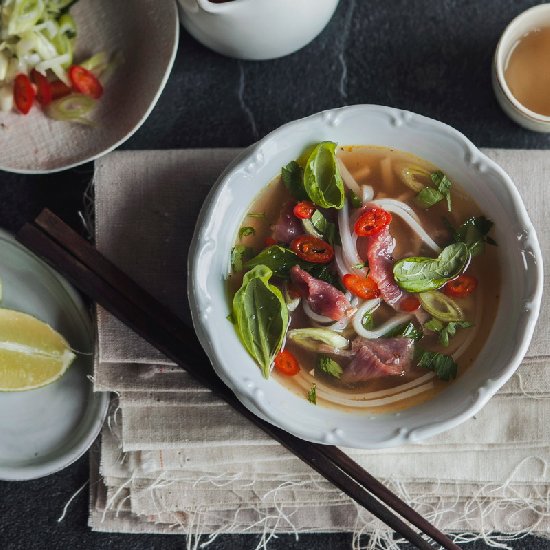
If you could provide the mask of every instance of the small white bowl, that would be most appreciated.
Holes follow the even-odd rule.
[[[34,174],[60,171],[93,160],[117,147],[131,136],[143,123],[155,105],[166,82],[176,54],[179,32],[177,6],[173,0],[162,2],[162,9],[158,0],[134,0],[130,3],[108,0],[80,0],[70,11],[76,21],[78,34],[74,59],[78,62],[99,51],[120,52],[124,59],[105,86],[104,94],[90,118],[96,123],[95,128],[49,119],[36,104],[27,116],[15,112],[0,114],[0,170]]]
[[[504,74],[509,57],[514,47],[521,38],[534,29],[550,25],[550,3],[545,3],[531,8],[523,12],[510,22],[499,40],[494,56],[492,70],[492,81],[497,100],[504,111],[514,121],[527,129],[545,133],[550,132],[550,117],[532,111],[519,102],[512,93],[508,86]]]
[[[476,413],[516,370],[528,347],[539,311],[542,293],[542,257],[536,234],[517,190],[508,175],[460,133],[447,125],[409,112],[373,105],[358,105],[324,112],[288,124],[273,132],[243,153],[221,176],[205,202],[197,224],[189,255],[189,275],[188,292],[195,329],[218,374],[248,408],[270,422],[303,439],[323,443],[359,448],[389,447],[422,440],[456,426]],[[312,405],[289,391],[274,379],[265,379],[240,342],[231,323],[227,322],[228,307],[225,280],[229,270],[229,256],[239,226],[253,199],[267,183],[280,173],[280,168],[299,156],[306,145],[330,139],[341,144],[371,144],[396,148],[415,154],[438,166],[470,194],[494,222],[502,271],[502,288],[506,288],[506,300],[501,301],[493,327],[484,347],[473,365],[446,389],[430,401],[397,413],[372,415],[361,412],[346,412]]]
[[[321,32],[331,18],[339,0],[234,0],[220,4],[204,0],[178,0],[182,24],[195,39],[213,50],[226,56],[244,59],[257,60],[273,59],[287,55],[305,46]]]

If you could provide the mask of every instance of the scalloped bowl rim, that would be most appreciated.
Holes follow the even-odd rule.
[[[518,191],[509,176],[461,133],[444,123],[403,110],[375,105],[354,105],[325,111],[285,124],[242,152],[222,173],[206,198],[197,222],[188,257],[188,296],[195,330],[217,373],[247,408],[265,420],[299,437],[314,442],[366,449],[383,448],[421,441],[454,427],[476,414],[512,375],[521,363],[532,337],[542,298],[543,266],[541,251],[535,231]],[[223,279],[228,273],[230,248],[234,243],[236,232],[253,199],[277,174],[269,163],[281,166],[298,156],[297,151],[311,142],[347,133],[369,132],[379,123],[377,138],[346,141],[334,140],[346,145],[390,145],[391,136],[411,145],[395,147],[426,158],[442,168],[478,202],[482,199],[492,201],[488,208],[485,204],[481,207],[495,221],[502,274],[501,288],[515,277],[519,284],[506,304],[500,302],[493,327],[481,352],[466,372],[432,399],[399,412],[374,414],[362,412],[348,413],[325,407],[314,407],[272,379],[266,380],[240,343],[232,325],[227,320],[228,302]],[[446,158],[442,163],[431,157],[439,148]],[[242,186],[252,186],[250,193],[243,192]],[[454,173],[461,170],[463,178],[455,178]],[[520,242],[517,248],[508,244]]]

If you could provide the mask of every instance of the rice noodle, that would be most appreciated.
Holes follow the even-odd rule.
[[[415,211],[409,205],[404,202],[400,200],[388,198],[381,199],[376,199],[371,202],[389,211],[393,211],[392,208],[400,208],[406,212],[418,222],[420,222],[419,218]]]
[[[349,273],[349,271],[344,261],[343,256],[342,247],[338,246],[334,246],[335,257],[335,261],[337,269],[341,277]]]
[[[302,306],[304,312],[308,317],[314,321],[325,325],[334,321],[334,320],[328,317],[318,314],[313,311],[309,305],[306,300],[303,300]]]
[[[382,406],[414,396],[429,390],[435,386],[431,380],[435,377],[434,372],[430,372],[420,377],[398,386],[378,391],[363,393],[351,394],[328,385],[321,380],[303,371],[301,376],[296,377],[297,381],[302,388],[307,390],[311,387],[312,383],[316,383],[317,393],[318,397],[335,404],[351,407],[358,407],[365,408]]]
[[[364,315],[373,309],[365,306],[371,305],[368,301],[356,312],[353,318],[353,327],[358,335],[368,339],[376,339],[382,337],[391,330],[408,321],[414,316],[409,313],[402,313],[395,316],[373,330],[367,330],[362,323]]]
[[[337,157],[336,160],[339,172],[345,185],[358,197],[361,197],[361,191],[359,186],[341,159]]]
[[[409,207],[403,203],[390,199],[380,199],[372,201],[373,204],[376,204],[384,209],[397,215],[402,218],[404,222],[408,225],[428,247],[438,254],[441,252],[441,248],[431,238],[422,227],[415,217],[408,212]]]
[[[369,185],[363,185],[362,188],[362,201],[364,205],[368,202],[373,200],[375,192],[373,187]]]
[[[346,200],[345,198],[343,207],[338,211],[338,227],[342,244],[342,256],[348,272],[352,272],[355,266],[362,263],[357,251],[356,245],[350,230],[349,209],[347,198]],[[365,270],[357,270],[361,272]]]
[[[342,332],[348,326],[351,321],[352,316],[353,316],[351,311],[350,315],[346,315],[345,317],[331,325],[325,326],[328,329],[332,330],[336,332]],[[359,298],[355,296],[352,297],[351,293],[346,292],[346,297],[352,306],[355,308],[359,305]]]

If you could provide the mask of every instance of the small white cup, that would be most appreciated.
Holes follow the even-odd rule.
[[[508,116],[517,123],[530,130],[541,132],[550,132],[550,117],[532,111],[519,102],[514,96],[509,88],[504,75],[506,65],[514,45],[527,33],[542,26],[550,26],[550,3],[545,3],[531,8],[522,13],[512,20],[505,30],[500,39],[496,49],[493,61],[492,76],[493,87],[499,104]]]
[[[206,46],[217,52],[230,57],[255,60],[271,59],[287,55],[303,47],[319,34],[331,18],[339,0],[236,0],[219,4],[204,0],[179,0],[181,22],[191,35]]]

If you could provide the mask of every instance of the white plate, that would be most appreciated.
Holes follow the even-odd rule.
[[[125,59],[106,84],[104,95],[99,101],[92,118],[96,124],[96,128],[52,120],[46,117],[36,104],[28,115],[0,112],[0,169],[20,173],[45,173],[59,171],[93,160],[117,147],[131,136],[147,118],[155,105],[166,83],[176,55],[179,33],[177,6],[174,0],[138,0],[124,1],[102,0],[79,0],[71,11],[77,25],[78,35],[74,60],[78,62],[102,50],[109,52],[120,51]]]
[[[55,472],[69,465],[80,457],[89,447],[98,435],[106,415],[109,399],[107,393],[94,393],[90,377],[93,373],[93,353],[94,331],[88,311],[79,297],[67,282],[6,233],[0,231],[0,275],[3,285],[3,295],[2,306],[30,314],[48,323],[65,337],[77,354],[77,358],[63,377],[54,383],[40,389],[23,392],[0,392],[0,480],[24,480],[38,478]]]
[[[276,130],[248,149],[225,170],[204,203],[190,248],[188,290],[193,322],[198,336],[220,378],[230,387],[245,406],[268,421],[301,438],[312,441],[356,448],[382,448],[420,441],[449,429],[468,419],[483,407],[518,367],[531,339],[541,303],[543,275],[541,252],[535,232],[518,192],[508,175],[460,133],[447,125],[406,111],[374,105],[358,105],[319,113],[290,123]],[[233,327],[226,319],[228,309],[225,280],[228,274],[230,253],[239,226],[252,200],[280,171],[289,161],[298,157],[306,145],[327,139],[343,144],[371,144],[397,148],[417,155],[438,166],[469,193],[495,223],[495,232],[502,269],[502,288],[506,288],[507,300],[501,301],[494,324],[483,349],[472,366],[442,392],[429,401],[396,413],[374,414],[359,411],[349,412],[311,405],[305,398],[293,394],[272,378],[265,380],[239,340]]]

